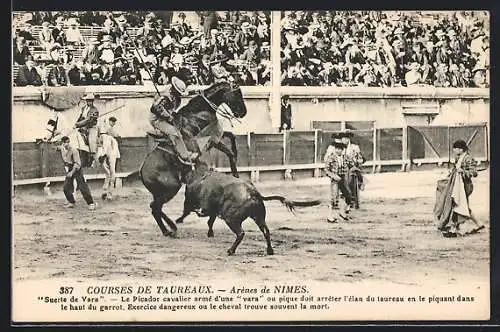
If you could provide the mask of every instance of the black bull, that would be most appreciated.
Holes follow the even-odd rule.
[[[162,211],[163,205],[172,199],[179,191],[183,182],[182,174],[191,168],[181,163],[169,143],[162,142],[146,156],[139,170],[139,175],[144,185],[153,195],[153,200],[150,205],[152,213],[164,236],[175,236],[176,226]],[[196,139],[200,133],[204,135],[207,129],[214,128],[217,133],[217,117],[215,107],[225,103],[229,106],[234,116],[238,118],[244,117],[247,111],[240,89],[227,83],[219,83],[210,87],[203,92],[205,98],[200,95],[193,98],[173,116],[173,123],[180,131],[188,149],[192,151],[198,151]],[[230,132],[223,132],[223,136],[230,138],[232,146],[230,150],[218,137],[211,137],[208,148],[214,147],[225,153],[229,158],[233,176],[238,177],[236,166],[237,153],[234,135]],[[162,100],[161,98],[154,103],[153,107],[161,107]],[[171,231],[167,230],[163,221],[167,223]]]
[[[262,196],[252,183],[224,174],[210,171],[207,165],[202,162],[198,162],[195,170],[190,172],[185,176],[186,182],[184,209],[182,216],[176,222],[181,223],[186,216],[195,210],[201,216],[209,216],[208,225],[209,229],[207,235],[209,237],[214,237],[213,226],[216,217],[223,219],[236,236],[234,243],[226,252],[230,255],[234,254],[245,233],[242,227],[242,222],[249,218],[253,219],[265,237],[267,245],[267,254],[271,256],[274,252],[271,243],[270,232],[266,224],[266,209],[263,201],[280,200],[292,213],[296,206],[305,207],[319,205],[321,201],[315,200],[298,202],[289,200],[282,196],[277,195],[269,196]]]

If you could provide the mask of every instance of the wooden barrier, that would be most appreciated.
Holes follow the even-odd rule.
[[[451,146],[455,140],[460,138],[466,140],[475,159],[482,162],[489,160],[487,128],[486,123],[468,126],[438,126],[395,128],[371,128],[366,124],[357,127],[353,124],[344,123],[347,127],[354,128],[352,141],[358,145],[366,159],[364,167],[371,168],[372,172],[379,172],[384,167],[400,166],[403,171],[426,164],[442,165],[453,161]],[[278,172],[280,178],[284,179],[286,172],[305,172],[316,177],[322,176],[323,157],[330,142],[332,132],[317,129],[313,131],[287,131],[277,134],[259,134],[251,133],[236,136],[238,154],[237,165],[240,172],[248,174],[253,181],[259,181],[262,172]],[[13,185],[19,185],[63,181],[65,172],[59,152],[46,143],[14,143],[12,152],[13,158]],[[117,166],[118,177],[126,177],[138,170],[147,153],[155,147],[154,141],[147,137],[127,137],[119,140],[121,156]],[[230,172],[228,158],[221,152],[213,149],[208,154],[208,159],[211,166],[222,172]],[[87,169],[85,173],[89,179],[100,179],[105,177],[100,167]],[[229,145],[229,139],[224,139],[225,143]]]

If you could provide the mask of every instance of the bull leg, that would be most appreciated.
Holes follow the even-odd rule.
[[[245,234],[241,226],[242,221],[238,220],[233,220],[235,221],[226,222],[232,231],[236,234],[236,238],[233,244],[227,251],[228,255],[232,255],[235,253],[236,249],[241,242]]]
[[[274,254],[274,250],[273,250],[270,238],[270,232],[265,222],[265,219],[255,219],[255,221],[259,228],[263,234],[266,240],[267,246],[267,250],[266,250],[268,255],[272,255]]]
[[[236,165],[236,159],[234,155],[231,151],[225,144],[221,142],[214,143],[214,147],[222,152],[228,156],[230,164],[231,171],[234,177],[239,178]]]
[[[183,212],[183,214],[177,219],[176,219],[175,223],[178,224],[183,223],[185,218],[192,212],[190,211],[185,209]]]
[[[171,232],[167,230],[162,220],[162,218],[163,212],[161,211],[162,207],[163,204],[157,201],[153,201],[150,205],[152,214],[159,227],[161,231],[164,236],[171,236]]]
[[[212,216],[210,216],[209,221],[208,219],[207,224],[209,228],[207,235],[208,238],[214,237],[213,227],[214,221],[215,223],[216,216],[214,215]]]

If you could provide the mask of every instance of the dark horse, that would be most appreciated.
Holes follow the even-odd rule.
[[[177,221],[178,223],[195,210],[200,217],[209,217],[207,237],[214,237],[213,226],[216,217],[223,219],[236,236],[235,241],[227,251],[228,255],[233,255],[245,234],[241,224],[248,218],[253,219],[265,237],[267,245],[267,254],[271,255],[275,253],[271,244],[269,228],[266,224],[266,209],[263,201],[278,200],[293,212],[295,207],[307,207],[319,205],[320,200],[293,201],[279,195],[262,196],[252,183],[226,174],[211,171],[206,163],[200,160],[196,164],[195,170],[189,170],[185,176],[186,182],[186,188],[183,214]]]
[[[184,181],[183,176],[191,167],[184,164],[178,159],[170,142],[161,142],[146,156],[139,171],[140,177],[144,185],[153,194],[153,200],[150,205],[152,213],[164,236],[175,236],[177,228],[174,222],[162,212],[163,205],[172,199],[179,191]],[[199,95],[194,97],[173,116],[173,124],[180,130],[187,147],[190,151],[199,151],[196,139],[199,134],[206,135],[203,133],[217,132],[218,122],[216,111],[217,107],[223,103],[227,104],[236,118],[241,118],[245,116],[247,111],[240,88],[224,82],[213,85]],[[207,150],[214,147],[227,155],[229,159],[233,176],[238,177],[236,166],[237,153],[234,134],[225,130],[221,135],[212,135],[209,141]],[[231,150],[220,140],[220,136],[227,137],[231,140]],[[152,108],[162,104],[162,98],[156,100]],[[172,231],[167,230],[162,219],[168,224]]]

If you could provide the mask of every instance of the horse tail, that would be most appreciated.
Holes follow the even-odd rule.
[[[289,211],[293,213],[296,206],[297,207],[307,207],[316,206],[322,203],[321,202],[320,200],[314,200],[300,201],[288,200],[288,199],[284,197],[279,195],[263,196],[261,194],[261,198],[264,200],[262,201],[278,200],[284,205],[286,206]]]

